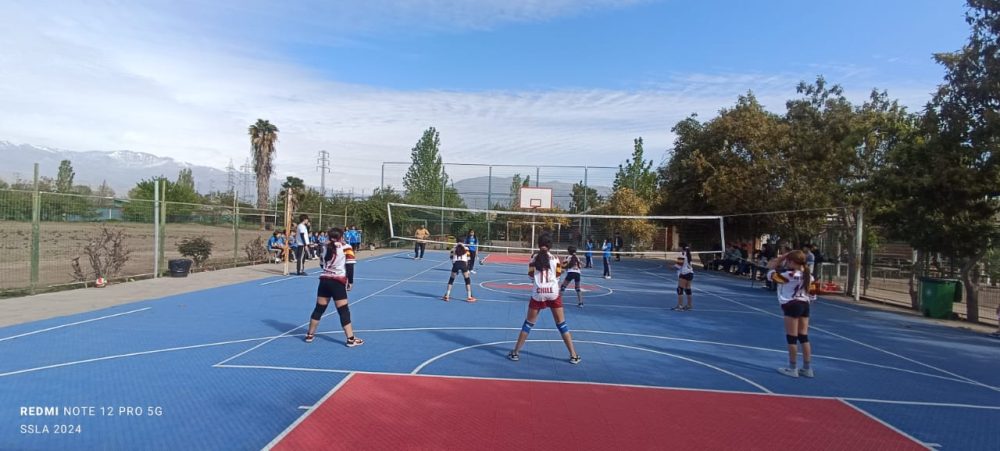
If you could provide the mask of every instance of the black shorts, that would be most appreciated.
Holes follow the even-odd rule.
[[[802,301],[791,301],[781,305],[785,317],[800,318],[808,318],[810,315],[810,303]]]
[[[317,292],[317,297],[328,298],[335,300],[342,300],[348,298],[347,292],[345,284],[332,279],[325,279],[321,278],[320,281]]]
[[[694,277],[694,273],[686,273],[688,274],[683,274],[679,275],[679,278],[682,279],[689,281],[692,281]]]
[[[464,261],[457,261],[453,263],[452,272],[453,273],[463,273],[468,271],[468,263]]]
[[[577,272],[566,272],[565,284],[568,285],[571,281],[575,282],[575,286],[579,286],[581,279],[581,274]]]

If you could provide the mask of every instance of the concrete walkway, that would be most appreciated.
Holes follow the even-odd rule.
[[[283,264],[261,264],[259,265],[194,273],[185,278],[173,278],[167,277],[110,285],[104,288],[87,288],[47,293],[23,297],[0,299],[0,327],[86,312],[137,302],[277,276],[283,276]],[[358,253],[358,259],[363,260],[388,254],[403,253],[406,249],[378,249],[374,251],[363,251]],[[317,261],[309,262],[309,270],[316,269]],[[293,262],[290,270],[295,270]]]

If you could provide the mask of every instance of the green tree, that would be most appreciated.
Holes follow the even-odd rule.
[[[522,187],[530,187],[530,175],[522,178],[521,174],[517,173],[512,178],[509,194],[511,200],[507,209],[512,210],[520,209],[520,191]]]
[[[279,193],[278,204],[278,212],[285,212],[285,204],[287,197],[288,190],[290,189],[292,193],[291,202],[293,212],[300,211],[299,207],[305,191],[305,187],[303,179],[292,176],[287,176],[286,181],[282,183]]]
[[[365,240],[375,242],[389,239],[389,222],[387,204],[391,202],[400,203],[404,201],[403,197],[391,187],[377,188],[369,198],[354,204],[354,213],[358,227],[363,229]],[[408,222],[404,212],[394,211],[394,227]],[[409,231],[405,230],[395,230],[396,235],[408,235]]]
[[[644,219],[616,219],[609,222],[610,229],[606,231],[610,235],[615,232],[621,232],[625,241],[633,246],[635,250],[641,251],[651,248],[656,229],[653,223]],[[621,187],[613,192],[602,210],[610,215],[627,216],[643,216],[648,215],[651,209],[651,204],[631,189],[626,187]]]
[[[156,182],[162,180],[165,184],[162,196],[167,203],[166,207],[167,221],[172,222],[183,222],[188,220],[195,209],[199,199],[197,193],[188,186],[184,186],[161,176],[142,180],[128,193],[130,201],[124,208],[124,214],[127,220],[137,222],[148,222],[153,220],[153,202]]]
[[[638,195],[650,203],[655,203],[657,195],[657,179],[656,172],[652,169],[653,161],[648,161],[644,159],[643,139],[641,137],[634,139],[633,155],[624,164],[620,165],[613,184],[613,190],[616,191],[620,188],[630,188]]]
[[[261,212],[261,228],[264,229],[264,212],[268,207],[268,198],[270,187],[270,179],[274,171],[273,161],[276,151],[276,144],[278,140],[278,128],[267,120],[258,119],[256,123],[249,126],[248,131],[251,142],[253,166],[256,177],[257,193],[257,207]]]
[[[965,290],[969,321],[978,321],[980,263],[989,250],[1000,242],[1000,156],[1000,116],[996,113],[1000,100],[1000,30],[1000,3],[995,0],[968,0],[967,23],[972,27],[968,42],[959,51],[934,55],[936,60],[946,68],[945,83],[939,86],[920,123],[919,136],[909,145],[890,153],[881,185],[888,203],[885,214],[895,236],[907,238],[915,248],[947,255],[958,265]]]
[[[444,166],[440,153],[440,137],[438,131],[433,127],[429,127],[411,150],[411,164],[403,180],[407,202],[424,205],[442,205],[450,207],[464,207],[464,203],[454,188],[449,185],[449,178],[444,170]]]
[[[1,178],[0,179],[0,189],[8,189],[9,187],[8,183]]]
[[[587,186],[581,181],[572,185],[570,211],[574,213],[579,213],[590,209],[599,208],[603,200],[596,189]]]
[[[179,171],[178,177],[176,183],[181,186],[188,188],[192,191],[195,191],[195,183],[193,175],[192,169],[188,168],[184,168]]]
[[[67,159],[60,162],[60,164],[56,181],[56,192],[65,194],[72,192],[73,184],[75,173],[72,168],[71,161]]]

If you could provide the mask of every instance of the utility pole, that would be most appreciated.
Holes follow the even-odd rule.
[[[329,152],[321,149],[317,161],[317,168],[321,173],[321,199],[319,207],[319,212],[318,227],[322,231],[323,221],[322,211],[326,198],[325,175],[330,172],[330,167]]]
[[[236,176],[234,164],[231,158],[227,167],[226,166],[227,174],[227,193],[231,194],[235,193],[236,185]]]
[[[251,195],[251,187],[252,181],[250,176],[250,172],[252,168],[249,158],[246,158],[244,165],[240,167],[241,173],[242,191],[247,197],[246,202],[250,203],[255,204],[254,199]]]

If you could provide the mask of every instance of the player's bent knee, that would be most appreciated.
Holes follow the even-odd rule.
[[[684,289],[682,287],[678,286],[676,289],[677,294],[680,295],[684,293]]]
[[[471,278],[469,277],[465,277],[464,281],[465,281],[466,286],[471,285]]]
[[[449,278],[448,285],[452,285],[454,283],[455,277],[453,276]]]
[[[809,341],[808,335],[806,334],[800,334],[796,337],[798,337],[798,342],[801,343],[808,343]]]
[[[691,288],[687,288],[684,290],[686,295],[692,295],[693,292]]]
[[[522,326],[522,332],[527,333],[525,334],[530,333],[535,324],[526,320],[525,320]]]
[[[314,320],[319,321],[322,317],[326,310],[328,305],[321,304],[317,303],[311,316],[311,319]]]
[[[798,337],[794,335],[786,335],[786,338],[787,344],[791,345],[795,345],[798,341]]]
[[[569,328],[566,322],[564,321],[562,322],[557,324],[557,328],[561,334],[565,334],[569,332]]]
[[[351,316],[349,308],[349,305],[346,304],[337,308],[337,311],[340,317],[341,326],[345,326],[351,323]]]

